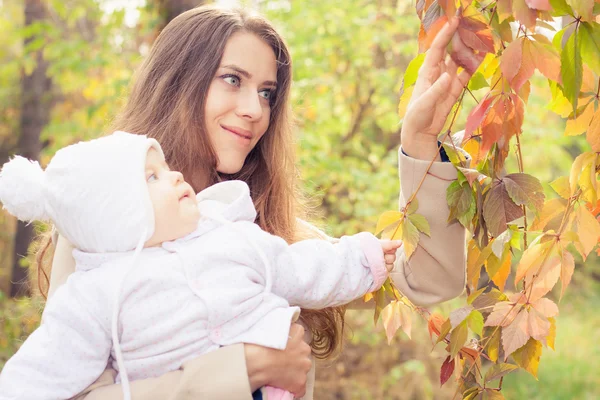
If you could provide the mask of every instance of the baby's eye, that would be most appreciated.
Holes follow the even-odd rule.
[[[147,182],[152,182],[156,180],[157,180],[157,178],[155,174],[151,174],[149,177],[148,175]]]

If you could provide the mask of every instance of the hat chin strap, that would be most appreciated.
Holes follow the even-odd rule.
[[[113,305],[112,321],[111,330],[113,344],[122,387],[123,395],[124,400],[131,400],[131,395],[129,381],[120,345],[118,327],[118,319],[120,308],[120,295],[127,276],[134,270],[137,265],[138,257],[143,248],[147,234],[147,229],[145,229],[135,249],[132,260],[130,265],[122,275],[118,284]]]

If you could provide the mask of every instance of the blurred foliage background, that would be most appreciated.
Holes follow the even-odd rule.
[[[258,9],[276,25],[288,43],[294,62],[293,102],[296,117],[299,166],[306,191],[314,199],[316,222],[333,236],[374,229],[378,214],[396,207],[399,186],[396,170],[400,128],[397,111],[402,75],[416,52],[419,23],[412,0],[345,0],[343,4],[332,0],[256,0],[241,3]],[[57,149],[76,141],[101,135],[127,96],[128,82],[162,27],[174,15],[203,1],[165,0],[24,0],[0,0],[0,163],[4,163],[11,154],[33,154],[45,165]],[[451,399],[455,391],[451,384],[439,387],[439,369],[444,358],[433,348],[422,320],[413,329],[413,340],[398,335],[389,347],[380,326],[373,327],[372,311],[348,311],[348,341],[341,357],[322,363],[317,372],[316,399]],[[600,397],[600,379],[593,366],[600,365],[600,321],[596,311],[600,306],[598,257],[592,255],[585,264],[578,263],[571,288],[561,303],[555,352],[544,353],[537,382],[528,373],[506,377],[504,395],[510,399],[590,399]],[[39,323],[44,300],[37,291],[35,264],[28,238],[22,236],[25,229],[6,213],[0,212],[0,368]],[[551,97],[545,80],[534,78],[523,130],[523,156],[526,171],[547,182],[568,172],[574,154],[579,152],[584,138],[563,137],[564,122],[546,109]],[[460,130],[469,110],[466,106],[456,127]],[[445,313],[459,305],[450,303],[439,306]],[[508,169],[516,170],[514,160],[508,160]],[[48,227],[36,226],[39,233]]]

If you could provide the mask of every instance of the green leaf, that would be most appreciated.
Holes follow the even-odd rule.
[[[502,363],[500,364],[494,364],[487,372],[484,379],[485,383],[498,379],[504,376],[517,369],[518,369],[518,366],[512,364]]]
[[[595,74],[600,75],[600,24],[593,22],[582,22],[579,27],[579,31],[581,43],[581,57],[592,70]]]
[[[483,74],[480,72],[476,72],[471,78],[468,84],[468,86],[469,90],[473,91],[481,89],[485,87],[489,87],[489,85]]]
[[[574,16],[574,13],[571,7],[567,4],[566,0],[550,0],[550,5],[552,6],[552,10],[551,15],[555,16],[559,16],[568,15]]]
[[[415,84],[418,76],[418,72],[423,63],[425,57],[425,53],[421,53],[412,60],[410,62],[406,69],[403,79],[403,87],[406,88]]]
[[[579,30],[576,30],[569,38],[561,54],[561,77],[563,85],[563,92],[566,98],[569,100],[573,107],[575,113],[577,109],[578,99],[582,83],[583,70],[581,52],[581,42],[579,38]]]
[[[408,219],[412,222],[419,231],[427,235],[427,236],[431,236],[430,227],[430,226],[427,220],[424,216],[417,214],[410,214],[409,216],[408,214]]]
[[[466,342],[468,334],[468,330],[467,326],[466,321],[463,321],[455,328],[452,331],[450,339],[450,353],[452,358],[456,357],[461,348],[463,347]]]
[[[454,181],[448,187],[446,196],[450,211],[448,222],[457,219],[464,227],[469,227],[470,225],[476,210],[476,203],[472,188],[471,188],[466,181],[462,186],[458,181]]]
[[[481,337],[482,335],[483,328],[484,322],[482,314],[478,311],[477,310],[473,310],[467,318],[467,321],[470,329],[475,333]]]

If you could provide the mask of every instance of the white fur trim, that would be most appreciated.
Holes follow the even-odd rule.
[[[45,183],[45,174],[41,167],[37,161],[31,161],[21,156],[17,156],[4,165],[0,173],[0,200],[3,204],[5,209],[20,220],[28,222],[36,220],[48,220],[49,218],[46,209]]]

